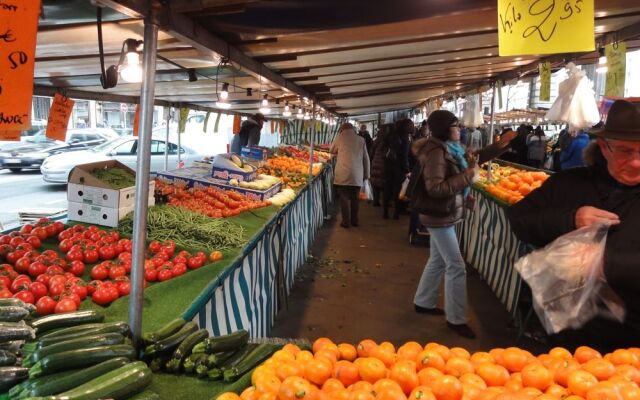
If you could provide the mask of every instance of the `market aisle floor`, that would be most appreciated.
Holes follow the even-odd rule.
[[[435,341],[451,346],[462,346],[473,351],[516,345],[516,331],[508,327],[509,315],[487,285],[472,268],[467,272],[470,325],[479,336],[475,339],[466,339],[453,334],[446,326],[444,317],[418,314],[413,310],[413,297],[428,254],[428,248],[410,246],[407,238],[409,218],[403,214],[399,221],[381,219],[381,208],[361,205],[360,228],[342,229],[333,216],[318,233],[312,250],[313,260],[300,269],[288,301],[288,308],[283,307],[278,316],[271,336],[306,338],[312,340],[325,335],[339,342],[356,343],[365,337],[379,341],[388,340],[397,345],[410,340],[422,342]],[[525,338],[517,344],[534,352],[543,351],[546,346]]]

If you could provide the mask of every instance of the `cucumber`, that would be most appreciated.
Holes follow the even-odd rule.
[[[259,345],[247,355],[240,362],[234,366],[224,370],[224,382],[233,382],[252,370],[269,357],[275,352],[276,347],[270,344],[263,343]]]
[[[31,367],[28,376],[32,378],[51,373],[65,370],[90,366],[106,361],[113,358],[124,357],[134,361],[136,354],[135,350],[131,345],[115,345],[81,349],[68,351],[52,354],[44,358]]]
[[[32,339],[36,336],[34,330],[23,322],[19,323],[15,322],[5,322],[0,324],[0,343],[4,343],[12,341],[21,340],[27,340]]]
[[[30,314],[29,310],[21,306],[2,306],[0,309],[0,322],[17,322],[23,320]]]
[[[148,344],[152,344],[157,342],[175,333],[181,329],[187,322],[181,318],[176,318],[165,325],[158,330],[143,334],[142,337],[143,341]]]
[[[8,351],[4,350],[0,350],[0,366],[12,366],[16,364],[17,360],[17,359],[16,355]]]
[[[53,354],[65,351],[105,346],[123,344],[125,337],[117,333],[109,333],[109,334],[81,337],[77,339],[70,340],[56,343],[50,346],[45,347],[35,352],[23,361],[23,366],[28,367],[32,366],[33,364],[50,355]]]
[[[6,392],[14,386],[18,384],[28,378],[28,369],[22,367],[10,366],[0,367],[0,393]]]
[[[172,358],[167,364],[167,370],[175,373],[179,373],[187,356],[190,354],[194,346],[208,337],[208,331],[204,329],[201,329],[189,335],[177,348],[174,352]]]
[[[152,373],[145,363],[140,361],[136,361],[109,372],[100,377],[91,380],[73,389],[51,397],[50,400],[94,400],[110,398],[113,399],[122,399],[127,398],[143,390],[152,381]]]
[[[199,360],[201,359],[206,360],[207,356],[206,354],[202,353],[195,353],[197,354],[192,354],[188,357],[187,358],[184,363],[184,369],[185,373],[189,373],[190,374],[195,372],[196,365]]]
[[[21,395],[27,397],[43,396],[54,395],[77,387],[82,384],[91,380],[102,376],[109,372],[118,369],[130,363],[129,359],[122,357],[105,361],[87,368],[54,374],[58,379],[44,380],[33,385],[28,389],[23,391]],[[37,378],[42,379],[48,376]]]
[[[193,322],[188,322],[177,332],[149,346],[145,350],[145,356],[155,357],[158,355],[163,355],[168,353],[175,349],[175,348],[191,334],[198,330],[198,326]]]
[[[231,334],[215,337],[208,338],[193,351],[196,352],[201,352],[203,347],[205,353],[211,354],[224,351],[235,350],[248,343],[249,333],[245,330],[240,330]]]
[[[104,318],[104,314],[101,312],[90,310],[85,311],[80,311],[69,313],[48,315],[35,319],[30,322],[31,327],[35,329],[38,334],[54,329],[90,323],[101,322]]]
[[[130,328],[126,323],[120,322],[112,322],[114,323],[98,324],[88,324],[94,327],[77,332],[69,331],[69,334],[52,336],[46,335],[39,339],[36,343],[36,350],[61,342],[63,342],[89,336],[101,335],[111,333],[118,333],[125,336],[129,336],[130,332]],[[65,328],[69,330],[74,328]],[[25,347],[30,344],[29,342]]]

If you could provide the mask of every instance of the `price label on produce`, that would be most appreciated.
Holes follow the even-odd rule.
[[[550,101],[551,83],[551,67],[549,62],[544,62],[539,64],[540,86],[539,101]]]
[[[31,115],[33,88],[34,64],[38,18],[40,11],[40,0],[8,0],[0,3],[0,131],[29,129],[31,125]],[[16,134],[0,133],[3,138],[7,136],[12,137]],[[16,137],[20,137],[19,131]]]
[[[499,56],[530,55],[595,51],[594,15],[594,0],[498,0],[498,16]]]

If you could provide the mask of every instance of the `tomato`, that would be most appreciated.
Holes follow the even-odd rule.
[[[173,274],[174,277],[179,276],[187,272],[187,265],[183,263],[176,263],[172,269],[171,270]]]
[[[58,241],[60,241],[60,242],[64,240],[69,239],[73,236],[73,230],[67,229],[60,232],[59,231],[58,237]]]
[[[76,276],[81,276],[83,275],[85,270],[85,266],[83,262],[78,260],[74,261],[72,261],[70,265],[69,272]]]
[[[60,300],[68,298],[72,299],[76,304],[79,307],[81,303],[81,297],[76,294],[68,290],[65,290],[60,296]]]
[[[37,236],[40,240],[44,240],[48,237],[48,233],[46,229],[47,228],[38,227],[36,228],[34,228],[30,233],[33,235]]]
[[[31,291],[27,290],[21,290],[19,291],[13,295],[13,297],[21,300],[26,303],[33,304],[35,303],[35,297],[33,293]]]
[[[209,260],[215,262],[220,260],[224,257],[223,256],[222,252],[218,251],[212,251],[209,256]]]
[[[7,235],[1,235],[0,238],[0,244],[4,245],[5,244],[9,244],[11,239],[11,236]]]
[[[158,272],[158,280],[162,282],[163,281],[169,280],[173,278],[173,272],[169,269],[163,269],[159,271]]]
[[[40,239],[36,236],[28,236],[26,240],[27,242],[27,243],[31,244],[34,248],[40,248],[42,244]]]
[[[187,264],[190,269],[195,269],[199,268],[203,266],[204,262],[200,257],[194,256],[195,257],[191,257],[187,260]]]
[[[48,315],[54,313],[57,302],[52,298],[48,296],[43,296],[37,300],[36,305],[36,309],[37,313],[41,316]]]
[[[54,260],[59,258],[57,253],[55,251],[51,250],[44,250],[41,255],[51,260]]]
[[[162,260],[164,259],[158,257],[154,257],[151,261],[153,265],[156,269],[161,267],[164,264],[165,260]]]
[[[14,265],[19,259],[23,257],[26,252],[20,251],[12,251],[6,255],[6,261],[11,264]]]
[[[65,297],[67,298],[62,298],[56,305],[54,309],[55,314],[56,313],[64,313],[77,311],[78,307],[78,304],[71,298]]]
[[[186,264],[187,262],[187,257],[181,256],[182,255],[178,255],[171,261],[175,264],[178,263],[182,263]]]
[[[14,293],[18,292],[18,291],[26,289],[31,282],[32,282],[30,278],[28,276],[24,275],[18,275],[13,281],[10,287],[10,290]]]
[[[158,272],[156,269],[150,268],[145,268],[144,274],[144,278],[146,281],[155,282],[158,278]]]
[[[34,262],[29,265],[28,270],[29,275],[33,277],[36,277],[43,274],[47,271],[47,266],[41,262]]]
[[[124,266],[115,265],[110,268],[108,274],[110,279],[115,279],[126,275],[126,270]]]
[[[103,265],[95,265],[91,270],[90,274],[93,280],[102,280],[106,279],[109,275],[109,270]]]
[[[132,241],[129,239],[120,239],[118,243],[123,245],[124,251],[127,252],[131,253],[132,251]]]
[[[5,287],[10,287],[12,281],[10,277],[7,275],[0,275],[0,287],[4,288]]]
[[[73,261],[77,260],[82,261],[84,260],[84,256],[82,251],[79,249],[75,249],[71,248],[66,254],[65,258],[69,261]]]
[[[74,283],[69,289],[69,291],[75,294],[82,300],[84,300],[88,295],[88,290],[86,285],[85,285],[83,281],[82,283]]]
[[[36,282],[38,282],[42,283],[48,287],[49,283],[49,281],[52,275],[46,273],[41,275],[40,275],[36,278]]]
[[[33,246],[27,242],[25,240],[25,242],[18,244],[15,248],[16,251],[20,251],[24,252],[21,254],[23,255],[30,251],[34,250]]]
[[[49,275],[60,275],[64,274],[65,271],[64,270],[61,266],[56,265],[52,265],[48,267],[45,273]]]
[[[63,223],[59,221],[55,221],[54,223],[53,221],[53,226],[55,227],[56,231],[56,233],[59,233],[66,229]]]
[[[66,288],[65,284],[56,283],[52,283],[50,280],[49,287],[49,294],[53,296],[58,296],[62,294],[66,289]]]
[[[13,293],[8,289],[4,288],[0,288],[0,299],[3,298],[9,298],[13,297]]]
[[[154,240],[150,242],[148,249],[153,253],[157,253],[161,249],[161,245],[158,241]]]
[[[162,261],[167,261],[171,259],[171,255],[161,250],[154,256],[154,258],[158,258],[164,260]]]
[[[83,262],[91,264],[97,262],[100,258],[100,256],[98,250],[94,248],[88,247],[87,248],[83,253]]]
[[[88,296],[92,296],[95,291],[102,285],[102,281],[94,280],[93,280],[86,285],[87,293]]]
[[[70,250],[73,245],[73,243],[71,239],[65,239],[61,241],[60,240],[59,247],[58,245],[59,250],[65,253],[66,253]]]
[[[40,299],[42,297],[47,295],[48,291],[47,287],[45,284],[36,281],[29,284],[28,289],[31,293],[32,292],[36,301]]]
[[[105,305],[109,304],[112,300],[107,288],[104,288],[100,287],[93,292],[92,299],[96,304],[104,306]]]
[[[115,251],[113,247],[109,245],[101,247],[98,251],[100,259],[105,260],[110,260],[116,257]]]
[[[128,281],[121,281],[116,284],[117,289],[120,297],[129,295],[131,288],[131,283]]]
[[[167,252],[172,257],[175,251],[175,243],[172,241],[167,241],[163,243],[160,250],[163,251]]]
[[[182,257],[184,257],[186,259],[192,256],[191,255],[188,251],[187,251],[183,250],[179,252],[177,256]]]
[[[67,280],[67,279],[64,275],[60,274],[56,275],[53,275],[49,281],[49,285],[60,284],[64,286]]]
[[[15,262],[15,270],[21,273],[27,273],[29,267],[32,262],[32,261],[29,257],[25,257],[23,256]]]
[[[56,235],[57,234],[57,230],[55,226],[52,224],[50,224],[45,227],[45,232],[46,230],[47,237],[52,237]]]

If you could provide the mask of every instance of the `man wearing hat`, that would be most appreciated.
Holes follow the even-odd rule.
[[[608,284],[625,303],[626,315],[624,322],[620,323],[602,318],[593,319],[579,330],[564,332],[553,338],[561,344],[564,340],[569,345],[589,344],[603,351],[640,345],[640,202],[640,103],[617,99],[611,107],[604,127],[590,132],[598,138],[585,151],[585,167],[571,169],[557,173],[547,180],[542,187],[508,209],[507,214],[515,234],[520,240],[538,246],[544,246],[561,236],[576,229],[597,224],[611,225],[606,242],[604,272]]]
[[[240,131],[233,139],[231,149],[231,153],[240,154],[242,147],[249,146],[256,146],[260,143],[261,131],[266,117],[261,113],[257,113],[250,117],[242,123]]]

